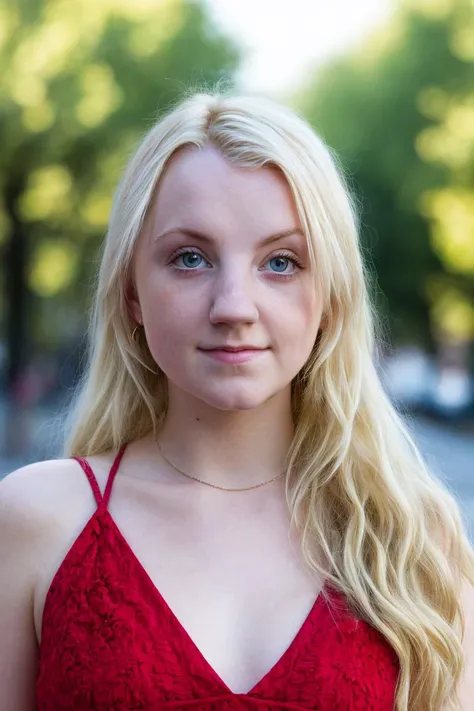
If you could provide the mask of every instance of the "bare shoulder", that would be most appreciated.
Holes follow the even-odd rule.
[[[54,549],[55,539],[74,533],[94,511],[96,504],[88,481],[78,462],[73,459],[59,459],[33,463],[10,473],[0,483],[0,539],[9,540],[10,550],[22,558],[25,565],[43,559],[42,555],[38,556],[42,547]],[[96,458],[94,473],[102,490],[104,486],[107,473],[107,458]]]
[[[47,577],[52,575],[66,540],[71,535],[67,526],[78,525],[69,514],[73,505],[70,501],[75,497],[80,503],[83,518],[90,504],[86,487],[81,487],[79,465],[74,460],[58,460],[32,464],[8,474],[0,483],[0,569],[2,573],[2,584],[0,590],[0,692],[3,708],[28,710],[35,708],[35,684],[38,660],[38,628],[35,622],[35,604],[39,580],[46,584]]]
[[[96,509],[96,504],[91,487],[79,463],[73,459],[59,459],[39,462],[23,467],[7,475],[0,483],[0,565],[14,587],[26,594],[30,602],[30,613],[34,621],[34,634],[39,641],[44,602],[50,583],[67,552]],[[110,466],[108,457],[104,455],[90,460],[99,487],[103,492]]]
[[[44,506],[47,510],[63,487],[66,479],[70,486],[77,477],[77,462],[71,459],[59,459],[33,463],[16,470],[7,475],[0,483],[0,499],[1,521],[8,521],[29,520],[33,523],[31,516],[35,513],[39,514]]]
[[[2,566],[4,570],[8,560],[16,570],[20,570],[24,579],[32,584],[38,573],[38,564],[44,563],[44,558],[48,549],[54,549],[55,540],[67,526],[67,521],[75,518],[73,509],[82,509],[84,517],[91,504],[91,493],[87,491],[88,484],[83,472],[81,482],[81,472],[78,463],[71,459],[61,459],[34,463],[14,471],[6,476],[0,483],[0,553]]]
[[[45,519],[54,520],[56,511],[61,518],[65,509],[77,508],[78,503],[86,507],[93,502],[92,492],[84,473],[77,461],[73,459],[56,459],[33,463],[16,470],[6,476],[0,483],[0,525],[8,525],[27,526],[33,529],[37,526],[44,527]],[[105,485],[107,473],[108,457],[95,457],[94,473],[101,488]]]

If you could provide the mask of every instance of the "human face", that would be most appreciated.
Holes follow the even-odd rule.
[[[289,395],[292,380],[306,362],[314,345],[321,318],[321,301],[318,297],[305,238],[301,229],[291,192],[281,172],[273,168],[248,169],[229,164],[215,147],[209,146],[203,149],[183,148],[173,156],[162,178],[137,245],[134,262],[134,282],[136,295],[130,304],[134,319],[144,325],[148,346],[155,361],[168,378],[170,399],[176,388],[214,407],[225,410],[245,410],[257,407],[278,394]]]

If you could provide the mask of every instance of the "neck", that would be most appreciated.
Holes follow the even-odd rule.
[[[173,393],[165,421],[158,435],[159,442],[165,456],[178,468],[191,475],[220,486],[231,487],[251,486],[273,478],[284,470],[286,457],[293,435],[293,424],[291,414],[291,393],[289,388],[255,409],[241,411],[225,411],[210,407],[184,393]]]

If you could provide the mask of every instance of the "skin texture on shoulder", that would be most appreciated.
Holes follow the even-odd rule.
[[[34,463],[13,472],[0,481],[0,568],[2,572],[2,584],[0,588],[0,683],[2,711],[32,711],[36,708],[35,691],[38,657],[38,628],[41,615],[37,605],[36,594],[52,577],[66,551],[96,506],[90,488],[77,463],[72,458]]]

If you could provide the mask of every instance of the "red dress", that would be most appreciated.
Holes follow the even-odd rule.
[[[320,595],[293,641],[271,670],[246,694],[233,693],[204,658],[155,586],[127,543],[107,509],[113,483],[123,452],[123,447],[113,464],[103,497],[88,461],[78,459],[91,484],[98,507],[72,546],[54,577],[47,594],[44,607],[37,687],[37,711],[238,711],[393,711],[399,668],[395,654],[386,641],[370,626],[352,615],[339,592],[328,590],[328,599]]]

